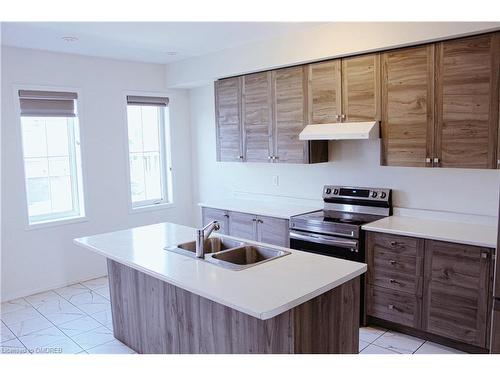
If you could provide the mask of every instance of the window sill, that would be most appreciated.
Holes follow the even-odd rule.
[[[161,210],[174,208],[175,207],[174,203],[163,203],[159,204],[155,204],[142,206],[134,206],[136,207],[131,206],[129,210],[129,213],[133,214],[151,211]]]
[[[85,216],[81,217],[75,217],[65,218],[54,220],[35,223],[29,224],[26,226],[26,230],[35,230],[47,228],[52,227],[67,225],[80,223],[84,222],[88,222],[90,220]]]

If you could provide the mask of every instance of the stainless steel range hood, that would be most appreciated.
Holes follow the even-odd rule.
[[[313,124],[307,125],[299,135],[299,140],[344,140],[367,139],[375,139],[379,138],[379,121],[373,121],[371,122],[348,122],[324,124]]]

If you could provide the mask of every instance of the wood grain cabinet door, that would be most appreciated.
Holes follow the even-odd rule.
[[[247,75],[243,77],[243,117],[245,160],[249,162],[271,162],[270,157],[273,149],[272,138],[272,120],[273,116],[272,107],[272,81],[271,72],[264,72]]]
[[[381,121],[381,87],[380,54],[366,55],[342,59],[342,113],[345,117],[344,121],[362,122],[363,121]]]
[[[229,214],[229,235],[232,236],[244,239],[253,240],[257,240],[256,230],[257,220],[255,215],[244,213],[230,211]]]
[[[426,159],[432,157],[434,150],[434,45],[421,46],[396,50],[381,54],[382,74],[382,121],[381,125],[382,141],[382,165],[396,166],[431,167],[432,163],[426,163]]]
[[[495,304],[493,312],[493,316],[492,320],[493,320],[492,326],[491,341],[490,354],[500,354],[500,300],[495,300]]]
[[[487,348],[487,337],[489,321],[490,297],[490,269],[493,250],[472,246],[430,240],[426,240],[425,247],[423,316],[423,329],[428,332],[480,347]]]
[[[306,142],[299,140],[299,134],[305,126],[306,118],[305,91],[305,67],[299,66],[289,68],[279,69],[272,72],[275,92],[275,114],[274,143],[276,161],[282,163],[303,163],[308,161],[308,150]]]
[[[309,111],[308,122],[314,124],[331,123],[338,122],[341,114],[341,59],[336,60],[316,63],[308,65],[308,105]]]
[[[235,77],[215,81],[216,126],[217,161],[225,161],[230,162],[239,161],[243,161],[242,138],[241,100],[242,81],[242,77]]]
[[[220,229],[219,229],[218,233],[228,235],[229,214],[225,210],[215,209],[206,207],[202,207],[202,224],[205,225],[213,221],[217,221],[220,225]]]
[[[436,154],[438,158],[437,166],[446,167],[481,168],[497,168],[496,155],[498,123],[498,86],[499,64],[499,41],[500,33],[465,38],[438,43],[436,53]]]
[[[278,246],[289,247],[289,221],[286,219],[275,218],[262,216],[258,216],[257,219],[257,241],[274,245]]]

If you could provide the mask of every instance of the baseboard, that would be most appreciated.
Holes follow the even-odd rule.
[[[0,302],[5,302],[29,296],[35,294],[44,292],[49,290],[56,289],[82,282],[101,277],[107,276],[107,273],[90,276],[83,279],[79,279],[50,286],[41,288],[37,288],[28,290],[13,294],[1,295]]]

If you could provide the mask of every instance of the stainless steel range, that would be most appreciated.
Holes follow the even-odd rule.
[[[392,215],[392,193],[391,189],[335,186],[326,185],[323,190],[324,209],[305,214],[292,217],[290,221],[290,248],[360,262],[365,262],[364,234],[361,228],[364,224]],[[364,281],[362,278],[361,287],[361,322],[364,323]]]

